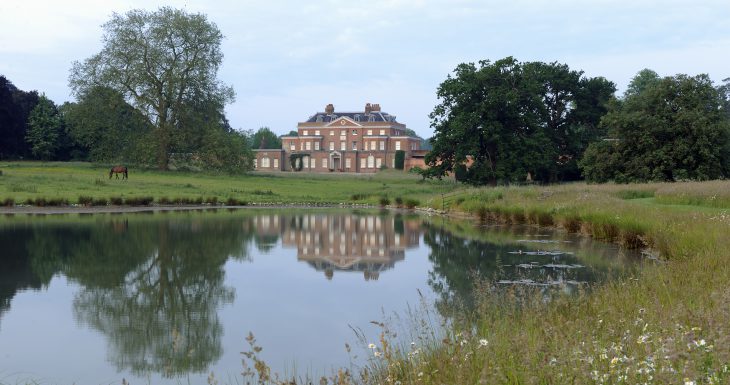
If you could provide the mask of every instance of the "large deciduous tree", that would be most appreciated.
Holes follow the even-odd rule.
[[[721,89],[715,88],[707,75],[690,76],[682,75],[660,78],[651,70],[642,70],[632,81],[623,99],[612,104],[610,110],[601,123],[608,132],[608,140],[591,144],[580,163],[587,180],[597,182],[613,181],[620,182],[669,181],[690,179],[703,180],[730,177],[730,126]]]
[[[28,128],[28,120],[32,109],[38,104],[39,96],[36,91],[25,92],[17,88],[7,79],[0,74],[0,159],[21,159],[31,154],[30,147],[26,140],[26,136]]]
[[[133,10],[123,15],[114,13],[111,20],[104,24],[103,48],[100,52],[82,62],[75,62],[70,77],[70,85],[77,96],[93,87],[102,86],[113,89],[120,93],[146,117],[154,127],[154,137],[157,150],[156,159],[160,169],[168,168],[170,153],[174,151],[175,135],[186,128],[185,123],[198,105],[215,106],[219,111],[234,98],[233,89],[218,80],[217,75],[223,56],[220,47],[223,36],[215,24],[208,21],[204,14],[192,14],[164,6],[156,12]]]
[[[94,87],[81,94],[77,103],[65,103],[61,109],[70,135],[73,139],[88,155],[89,160],[100,162],[138,161],[146,154],[140,154],[141,141],[147,138],[151,131],[151,126],[147,119],[137,110],[126,102],[121,94],[114,90],[104,87]]]
[[[268,127],[261,127],[253,134],[252,141],[251,145],[255,148],[264,149],[282,149],[282,144],[281,139]]]
[[[572,71],[565,64],[534,62],[521,63],[511,57],[494,62],[480,61],[478,66],[472,63],[459,65],[438,88],[437,95],[441,101],[430,115],[435,134],[431,141],[433,149],[425,158],[429,166],[428,175],[439,177],[448,172],[455,172],[459,179],[472,184],[507,182],[525,180],[528,173],[535,179],[545,182],[579,178],[577,160],[589,142],[600,135],[598,124],[606,110],[605,106],[615,91],[615,85],[603,78],[585,78],[581,71]],[[463,166],[469,157],[473,162],[467,169]]]
[[[49,99],[45,95],[41,95],[37,104],[33,109],[30,114],[28,122],[28,130],[26,135],[26,139],[31,148],[33,156],[42,160],[51,160],[55,159],[58,151],[67,145],[65,130],[62,119],[55,104]]]

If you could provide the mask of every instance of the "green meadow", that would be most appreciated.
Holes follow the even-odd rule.
[[[478,238],[472,224],[518,224],[556,228],[620,244],[623,248],[642,249],[645,256],[642,268],[624,277],[601,284],[578,294],[546,296],[538,287],[508,287],[485,281],[474,286],[476,308],[455,308],[447,326],[442,326],[427,309],[408,325],[409,333],[424,337],[402,346],[388,323],[384,321],[381,341],[365,349],[372,354],[366,367],[344,368],[318,383],[427,384],[724,384],[730,382],[730,207],[730,181],[659,183],[624,185],[575,183],[562,185],[471,188],[448,181],[422,181],[419,176],[388,170],[374,175],[252,174],[239,176],[130,170],[129,180],[108,179],[108,168],[89,164],[13,162],[0,164],[0,199],[20,204],[29,200],[61,198],[74,205],[80,196],[110,200],[115,197],[152,197],[151,204],[174,203],[181,197],[219,203],[232,199],[250,204],[385,204],[392,206],[410,199],[419,201],[417,206],[442,210],[462,218],[448,225]],[[293,383],[275,380],[258,356],[252,340],[250,360],[261,383]]]
[[[126,203],[135,205],[140,198],[144,204],[193,204],[197,203],[268,204],[295,204],[308,205],[331,204],[368,204],[395,203],[398,198],[404,202],[408,199],[416,200],[417,206],[437,193],[448,193],[457,188],[456,183],[445,181],[423,181],[420,176],[393,170],[388,170],[371,175],[321,174],[300,173],[266,174],[256,172],[242,175],[215,174],[180,172],[163,172],[130,168],[128,181],[115,177],[109,178],[109,167],[83,163],[64,163],[13,162],[0,164],[0,202],[18,204],[41,205],[91,204],[98,205]]]

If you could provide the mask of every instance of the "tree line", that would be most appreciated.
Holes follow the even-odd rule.
[[[589,77],[563,63],[521,62],[510,56],[499,60],[460,64],[437,88],[438,103],[430,114],[434,136],[421,146],[430,149],[422,176],[439,178],[452,173],[458,180],[475,185],[535,181],[546,183],[575,180],[628,182],[718,179],[730,177],[730,79],[716,87],[707,75],[662,77],[648,69],[639,72],[622,95],[616,95],[616,84],[602,77]],[[203,15],[165,7],[155,11],[132,10],[124,14],[115,14],[103,26],[102,51],[72,65],[69,83],[76,100],[57,106],[43,94],[19,90],[8,80],[0,75],[0,159],[84,160],[108,163],[124,162],[164,169],[183,168],[234,171],[249,171],[253,165],[253,148],[281,148],[281,139],[265,126],[255,133],[231,129],[223,107],[235,99],[233,89],[216,78],[223,56],[220,47],[224,35]]]
[[[524,62],[508,57],[494,62],[484,61],[459,65],[437,89],[440,102],[430,115],[434,135],[431,139],[433,150],[425,157],[430,169],[423,171],[424,176],[440,178],[452,172],[458,180],[472,184],[520,183],[529,180],[547,183],[585,179],[592,182],[635,182],[722,179],[730,177],[730,81],[715,87],[707,75],[690,76],[682,74],[664,77],[649,69],[642,70],[634,77],[623,95],[617,97],[615,84],[602,77],[588,77],[562,63]]]

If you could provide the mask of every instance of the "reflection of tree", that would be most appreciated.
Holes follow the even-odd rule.
[[[19,228],[15,228],[0,232],[0,273],[0,320],[4,312],[10,308],[10,302],[17,292],[24,289],[31,288],[38,289],[44,284],[48,284],[48,281],[42,281],[33,271],[32,267],[28,258],[26,249],[27,241],[32,238],[32,232],[27,229]]]
[[[241,256],[251,235],[241,231],[241,221],[212,220],[168,221],[136,226],[130,224],[129,231],[146,235],[134,239],[140,252],[147,253],[140,256],[124,256],[141,261],[130,268],[126,263],[104,263],[108,257],[103,253],[90,253],[72,260],[68,267],[68,276],[77,279],[85,286],[74,300],[74,310],[79,321],[87,323],[107,336],[110,341],[110,359],[120,369],[128,369],[137,374],[157,372],[170,377],[189,372],[202,372],[222,355],[221,342],[222,328],[216,312],[223,304],[232,302],[234,295],[232,289],[223,286],[224,274],[223,266],[229,256]],[[100,236],[99,245],[104,245],[104,237]],[[94,250],[95,246],[87,246],[88,250]]]
[[[529,279],[539,283],[562,281],[572,281],[591,282],[597,279],[597,271],[590,268],[562,269],[547,268],[546,265],[556,262],[560,264],[580,264],[580,260],[574,256],[565,254],[560,256],[542,255],[531,255],[526,252],[537,248],[525,243],[514,243],[496,244],[460,237],[446,230],[430,225],[425,225],[424,242],[431,250],[429,259],[433,264],[432,270],[429,274],[429,284],[440,297],[436,305],[442,311],[457,304],[469,307],[473,305],[473,293],[478,279],[497,280]],[[533,268],[523,269],[516,266],[538,261]],[[517,254],[521,249],[525,254]]]
[[[78,321],[87,323],[109,338],[109,357],[119,370],[126,369],[138,373],[158,372],[169,377],[193,371],[203,371],[222,354],[221,343],[222,327],[216,311],[234,298],[233,290],[224,286],[224,265],[228,258],[247,261],[248,245],[252,242],[256,230],[254,217],[247,215],[206,215],[189,213],[164,215],[139,215],[81,217],[67,221],[33,220],[1,227],[0,235],[0,315],[9,308],[11,299],[19,289],[43,287],[56,275],[61,273],[82,286],[74,301],[74,311]],[[276,242],[275,238],[267,237],[265,242]]]

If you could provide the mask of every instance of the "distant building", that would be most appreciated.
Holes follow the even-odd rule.
[[[406,135],[406,126],[396,121],[396,117],[381,111],[380,105],[367,103],[362,112],[336,112],[332,104],[327,105],[324,112],[318,112],[305,121],[297,124],[297,136],[282,136],[282,149],[265,149],[253,150],[256,154],[255,169],[263,171],[333,172],[374,173],[382,167],[395,168],[395,151],[403,150],[405,157],[405,169],[421,164],[425,152],[420,149],[420,139]]]

